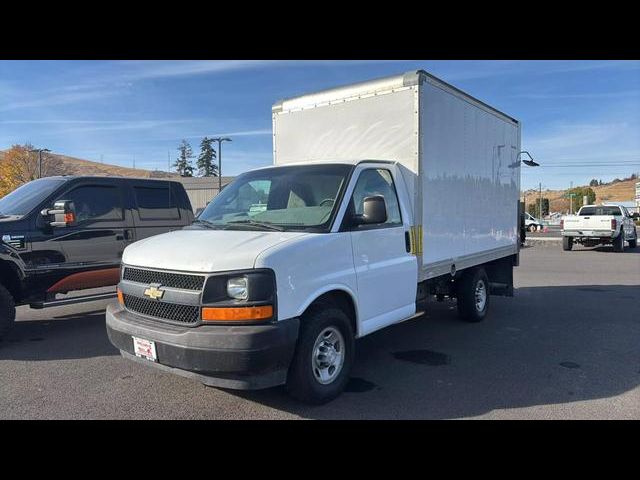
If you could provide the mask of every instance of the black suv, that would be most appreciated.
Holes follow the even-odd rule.
[[[119,280],[120,263],[123,251],[127,245],[147,237],[179,229],[192,223],[194,218],[190,201],[181,183],[172,181],[109,177],[84,177],[65,176],[43,178],[26,184],[0,199],[0,338],[10,329],[15,319],[15,305],[30,304],[34,309],[106,298],[114,294],[87,295],[74,298],[56,299],[56,295],[72,291],[116,285]]]

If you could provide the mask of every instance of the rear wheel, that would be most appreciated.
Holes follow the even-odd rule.
[[[531,232],[535,232],[537,230],[537,226],[533,224],[532,223],[529,227],[529,231]]]
[[[634,235],[633,239],[629,240],[628,243],[629,248],[633,248],[632,249],[637,247],[637,232],[634,228]]]
[[[324,404],[334,399],[342,393],[349,379],[349,375],[353,361],[355,342],[350,320],[343,311],[335,307],[323,305],[311,308],[301,319],[301,330],[295,353],[288,373],[286,387],[289,393],[295,398],[306,403],[319,404]]]
[[[623,252],[624,250],[624,234],[622,230],[621,230],[619,234],[613,241],[613,248],[615,252]]]
[[[573,237],[567,236],[563,236],[563,250],[568,251],[572,250],[573,244]]]
[[[457,291],[457,304],[459,317],[469,322],[479,322],[484,319],[488,311],[490,294],[488,277],[484,269],[478,268],[464,273],[458,284]]]
[[[9,331],[14,325],[16,313],[14,299],[8,290],[2,285],[0,285],[0,339],[9,332]]]

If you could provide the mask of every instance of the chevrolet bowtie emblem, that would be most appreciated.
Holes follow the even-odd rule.
[[[144,295],[150,297],[151,299],[158,300],[162,298],[164,294],[164,290],[160,290],[160,285],[152,285],[144,291]]]

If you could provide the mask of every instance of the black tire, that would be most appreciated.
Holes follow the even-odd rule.
[[[573,237],[567,236],[563,236],[563,250],[566,251],[571,251],[573,246]]]
[[[286,388],[290,395],[300,401],[312,404],[324,404],[334,399],[340,395],[347,384],[354,357],[355,342],[354,335],[350,320],[343,311],[330,305],[319,305],[310,308],[301,319],[300,333],[293,359],[288,372]],[[343,337],[344,359],[341,369],[329,384],[322,384],[316,377],[314,370],[313,352],[316,341],[323,332],[330,327],[337,329]]]
[[[465,321],[473,323],[482,321],[487,314],[489,306],[490,292],[490,288],[488,276],[483,268],[477,268],[464,273],[457,286],[457,305],[459,317]],[[482,281],[485,291],[485,297],[484,306],[480,309],[476,301],[476,291]]]
[[[529,232],[533,232],[537,231],[537,225],[531,224],[528,228]]]
[[[622,230],[622,228],[619,234],[613,241],[613,246],[614,252],[618,252],[619,253],[624,251],[624,234]]]
[[[634,237],[633,239],[628,241],[628,244],[629,248],[633,249],[637,247],[637,232],[634,228]]]
[[[11,294],[4,286],[0,284],[0,339],[2,339],[12,328],[15,322],[16,313],[14,300]]]

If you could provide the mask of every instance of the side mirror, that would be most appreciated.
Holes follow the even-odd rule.
[[[54,209],[44,209],[41,213],[43,216],[54,215],[54,220],[48,224],[54,227],[66,227],[72,225],[76,220],[75,208],[73,202],[69,200],[59,200],[54,203]]]
[[[635,212],[631,214],[631,218],[636,219],[640,218],[640,213],[636,212]]]
[[[363,204],[363,214],[354,216],[353,221],[355,225],[368,225],[381,224],[387,222],[387,215],[386,204],[383,196],[380,195],[365,197]]]

